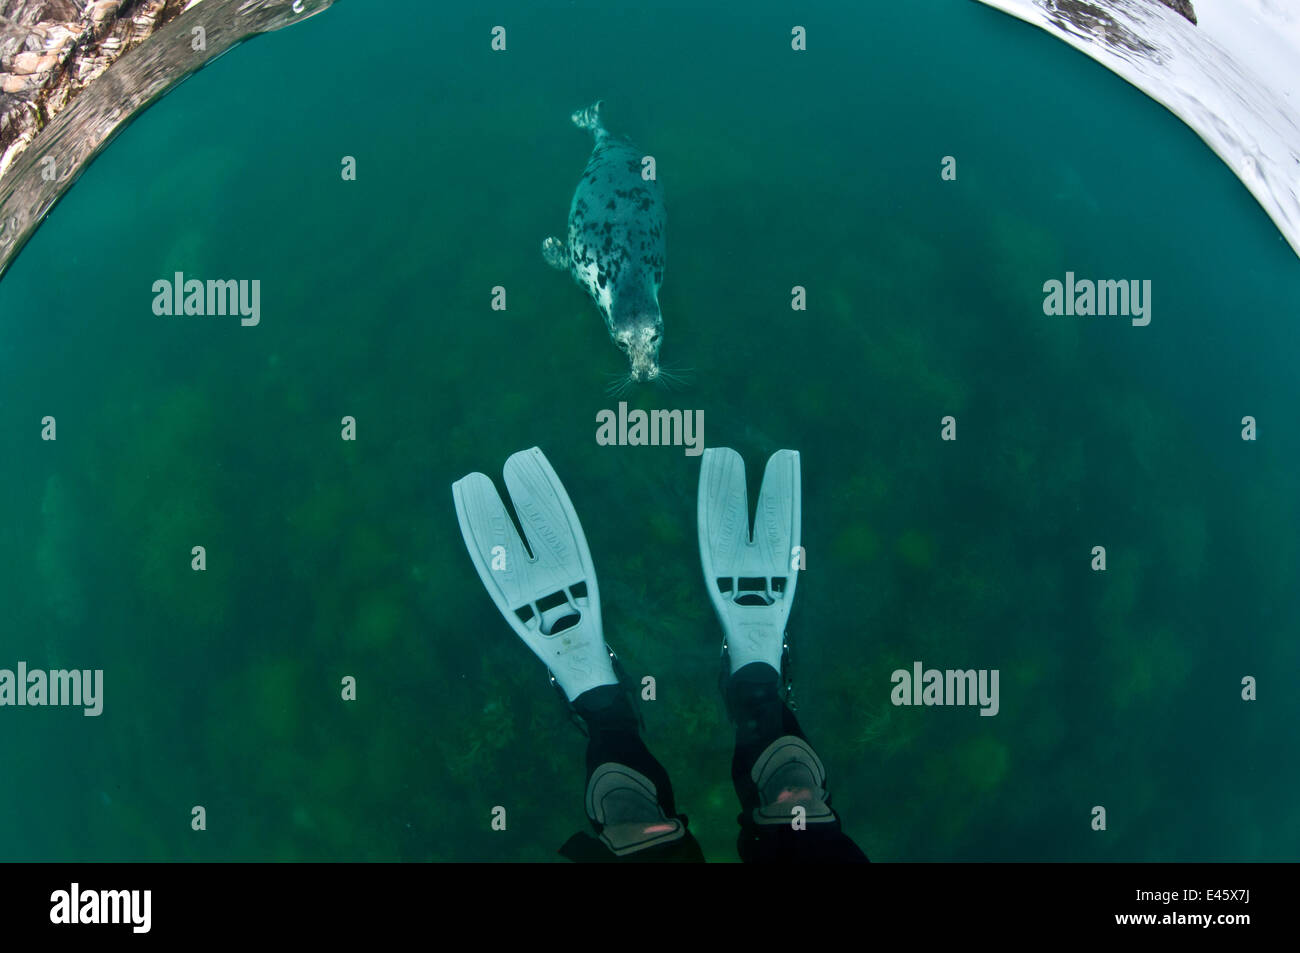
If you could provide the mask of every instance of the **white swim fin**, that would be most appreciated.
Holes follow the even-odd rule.
[[[527,551],[492,481],[485,474],[473,472],[453,484],[453,495],[462,535],[481,580],[506,621],[546,666],[570,702],[589,689],[618,682],[604,638],[597,580],[582,527],[565,489],[541,450],[535,447],[511,455],[504,466],[505,484],[533,555]]]
[[[795,594],[797,578],[796,561],[800,538],[800,458],[797,451],[779,450],[768,459],[759,496],[752,537],[750,531],[744,459],[731,448],[709,448],[703,455],[698,496],[698,530],[701,559],[709,594],[721,624],[732,673],[753,662],[765,662],[780,673],[785,645],[785,628]]]

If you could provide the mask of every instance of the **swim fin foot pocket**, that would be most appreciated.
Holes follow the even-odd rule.
[[[653,781],[633,768],[613,762],[607,762],[598,766],[590,777],[586,794],[586,808],[588,816],[599,833],[599,838],[615,856],[624,856],[680,840],[686,835],[686,827],[680,819],[667,817],[659,803],[657,789]]]
[[[837,819],[829,806],[825,770],[820,759],[806,740],[792,735],[785,735],[774,740],[760,755],[751,770],[750,777],[757,789],[760,802],[753,812],[753,822],[758,826],[790,825],[793,808],[802,808],[804,821],[809,824],[830,823]]]

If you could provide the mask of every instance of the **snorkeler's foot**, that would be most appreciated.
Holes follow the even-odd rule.
[[[459,523],[469,554],[489,595],[514,631],[547,667],[570,703],[596,686],[619,684],[603,634],[598,586],[585,535],[565,489],[541,450],[536,447],[513,454],[504,466],[505,485],[528,541],[527,550],[490,478],[481,473],[472,473],[453,484],[453,494]]]
[[[835,817],[828,805],[825,770],[817,754],[804,736],[796,718],[781,698],[779,677],[768,665],[756,661],[737,671],[727,680],[726,695],[729,712],[736,726],[736,743],[732,767],[733,779],[744,810],[753,823],[761,826],[790,824],[795,807],[802,808],[801,819],[809,824],[831,822]]]
[[[763,662],[779,673],[782,667],[786,624],[795,593],[800,540],[800,459],[797,451],[779,450],[768,461],[758,499],[754,527],[751,535],[744,461],[736,451],[726,448],[709,448],[703,455],[698,495],[698,524],[699,544],[706,585],[724,633],[724,649],[729,657],[731,674],[754,662]]]

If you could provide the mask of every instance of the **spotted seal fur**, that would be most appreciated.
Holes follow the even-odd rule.
[[[643,175],[643,154],[627,139],[610,136],[601,119],[602,101],[571,115],[573,124],[593,134],[594,147],[572,199],[566,241],[552,236],[543,242],[543,255],[549,265],[569,272],[577,283],[585,288],[601,312],[613,342],[628,355],[631,381],[654,381],[660,376],[659,355],[663,324],[658,298],[665,267],[665,211],[662,188],[656,178]]]

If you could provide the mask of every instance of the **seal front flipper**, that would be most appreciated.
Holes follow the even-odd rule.
[[[569,250],[563,240],[553,236],[545,239],[542,245],[542,251],[543,257],[547,264],[559,270],[568,271],[572,265]]]
[[[698,494],[698,529],[701,560],[709,595],[724,632],[724,650],[729,654],[731,674],[753,662],[764,662],[780,673],[785,645],[785,628],[796,590],[797,573],[792,567],[792,550],[800,545],[800,458],[797,451],[781,450],[772,455],[767,463],[757,505],[752,537],[750,531],[744,461],[736,451],[726,448],[709,448],[703,456]]]
[[[570,702],[589,689],[618,683],[603,635],[598,586],[585,535],[565,489],[541,450],[535,447],[509,456],[504,468],[505,483],[529,546],[527,550],[491,480],[485,474],[473,472],[453,484],[453,496],[463,539],[485,588],[506,621],[546,666]]]

